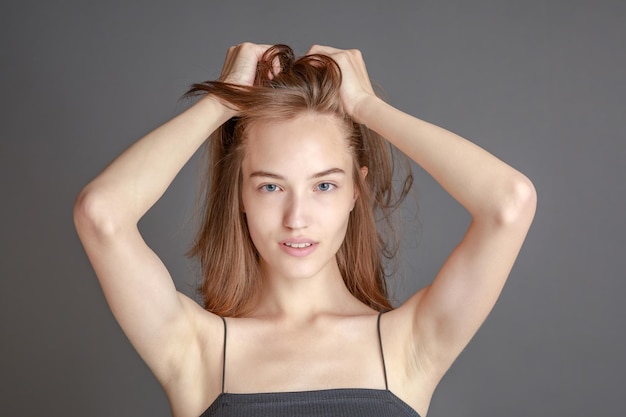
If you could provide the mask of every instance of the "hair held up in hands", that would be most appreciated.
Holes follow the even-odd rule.
[[[201,224],[190,254],[198,258],[202,273],[202,282],[199,288],[206,309],[221,316],[240,317],[251,311],[263,280],[259,268],[258,254],[250,237],[241,202],[242,165],[249,128],[256,122],[290,120],[304,113],[311,112],[337,117],[345,127],[346,139],[353,158],[353,177],[359,196],[351,213],[345,238],[336,256],[340,271],[347,287],[355,297],[379,312],[391,308],[387,293],[385,274],[387,261],[393,258],[397,250],[397,241],[391,220],[391,214],[408,192],[412,184],[412,176],[406,159],[403,171],[405,175],[397,191],[393,188],[394,153],[389,143],[374,132],[355,122],[344,111],[339,93],[342,79],[340,68],[332,58],[324,55],[307,55],[297,59],[291,49],[284,45],[275,45],[267,50],[259,60],[254,86],[244,86],[218,81],[208,81],[196,84],[186,93],[187,97],[210,94],[238,110],[238,116],[231,119],[214,132],[208,143],[209,157]],[[360,167],[368,167],[368,174],[363,178],[360,174]]]

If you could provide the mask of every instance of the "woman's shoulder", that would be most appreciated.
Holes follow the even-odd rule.
[[[185,349],[189,350],[195,347],[198,354],[192,356],[203,362],[207,362],[207,353],[211,357],[217,357],[217,352],[221,352],[224,339],[224,330],[225,330],[223,318],[205,309],[190,297],[184,294],[179,292],[178,297],[185,313],[184,318],[188,323],[187,327],[191,329],[192,334],[193,343],[189,343],[189,338],[186,339],[187,346],[179,346],[179,349]]]
[[[167,365],[171,370],[168,380],[160,380],[169,400],[175,415],[184,415],[202,409],[219,394],[221,387],[221,374],[224,340],[224,325],[221,317],[206,310],[190,297],[179,292],[178,297],[185,313],[183,318],[188,321],[186,326],[193,333],[191,337],[180,337],[177,342],[170,347],[176,351],[171,356],[175,359]]]

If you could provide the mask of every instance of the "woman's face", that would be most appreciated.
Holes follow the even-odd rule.
[[[242,164],[242,200],[252,241],[260,255],[260,266],[266,276],[280,276],[286,278],[306,278],[337,271],[335,255],[344,240],[350,212],[354,206],[357,194],[352,176],[352,157],[349,150],[345,132],[339,120],[333,116],[310,113],[305,113],[291,120],[254,123],[248,130],[245,154]]]

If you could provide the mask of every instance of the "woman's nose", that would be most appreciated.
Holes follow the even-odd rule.
[[[283,223],[285,227],[292,229],[301,229],[307,227],[309,223],[308,210],[308,205],[304,196],[300,195],[293,195],[288,200],[285,209]]]

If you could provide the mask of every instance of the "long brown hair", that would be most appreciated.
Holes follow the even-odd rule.
[[[384,259],[391,260],[397,252],[397,241],[391,220],[392,213],[409,191],[412,181],[408,160],[404,158],[405,174],[397,193],[393,186],[394,152],[391,145],[377,134],[352,120],[344,111],[340,101],[341,71],[335,61],[324,55],[309,55],[296,59],[292,49],[284,45],[275,45],[266,51],[259,61],[254,86],[241,86],[218,81],[210,81],[194,84],[185,96],[189,97],[204,94],[212,94],[238,109],[239,116],[231,119],[214,132],[209,141],[209,160],[202,223],[189,254],[199,259],[203,277],[199,290],[207,310],[222,316],[243,316],[251,311],[262,281],[258,265],[258,254],[250,237],[241,204],[241,166],[245,151],[246,133],[253,122],[271,120],[289,120],[305,112],[315,112],[334,116],[343,122],[353,157],[353,177],[359,196],[350,215],[345,239],[336,256],[341,274],[347,287],[356,298],[377,311],[391,309],[387,293]],[[280,62],[280,71],[273,76],[272,63]],[[364,180],[360,174],[360,167],[368,167],[368,173]]]

